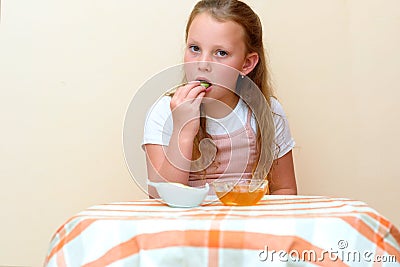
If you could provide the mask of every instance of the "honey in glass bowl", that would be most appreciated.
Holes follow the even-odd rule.
[[[268,190],[268,180],[258,180],[246,179],[224,178],[220,178],[213,182],[213,186],[216,194],[219,199],[224,205],[235,206],[247,206],[256,205],[262,198]]]

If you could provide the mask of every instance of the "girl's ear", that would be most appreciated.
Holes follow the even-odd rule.
[[[248,74],[254,69],[258,62],[259,58],[258,53],[254,52],[247,54],[247,55],[244,62],[242,69],[242,73],[246,75]]]

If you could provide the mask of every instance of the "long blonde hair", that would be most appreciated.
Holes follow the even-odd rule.
[[[227,21],[232,21],[237,23],[243,27],[244,31],[244,42],[246,46],[246,53],[256,52],[259,57],[259,61],[253,70],[247,75],[259,89],[264,96],[264,102],[260,102],[260,99],[247,99],[247,103],[257,114],[257,108],[262,104],[270,106],[270,98],[274,96],[270,83],[263,43],[263,35],[261,22],[257,14],[246,4],[237,0],[202,0],[197,3],[190,14],[186,28],[186,33],[185,40],[187,40],[190,27],[195,17],[203,12],[207,12],[215,19],[222,22]],[[274,142],[275,130],[271,112],[264,112],[271,110],[263,108],[263,112],[258,112],[259,116],[256,120],[258,129],[257,134],[258,161],[253,168],[253,176],[263,179],[267,176],[270,167],[274,158],[273,143]],[[192,160],[196,159],[200,157],[199,145],[201,140],[205,138],[210,138],[210,136],[206,131],[206,118],[200,117],[200,128],[194,140]]]

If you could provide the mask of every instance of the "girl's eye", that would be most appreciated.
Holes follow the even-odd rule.
[[[225,51],[221,50],[220,50],[219,51],[218,50],[216,54],[218,55],[216,56],[225,57],[229,54]]]
[[[200,51],[200,48],[199,47],[195,45],[191,45],[190,47],[189,45],[189,48],[191,51],[196,53]]]

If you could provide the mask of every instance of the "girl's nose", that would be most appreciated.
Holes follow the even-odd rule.
[[[203,60],[205,61],[200,61],[197,63],[198,69],[199,71],[206,72],[211,72],[212,68],[211,67],[211,62],[209,61]]]

